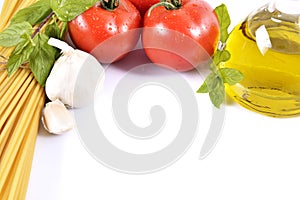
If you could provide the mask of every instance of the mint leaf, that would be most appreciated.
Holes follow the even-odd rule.
[[[26,21],[32,25],[35,25],[41,23],[52,11],[49,2],[49,0],[41,0],[37,2],[23,9],[22,9],[15,14],[11,20],[11,23],[18,23]]]
[[[50,5],[52,9],[60,21],[67,22],[72,20],[76,17],[81,14],[89,8],[96,4],[99,0],[50,0]]]
[[[48,76],[54,64],[56,57],[57,50],[51,46],[47,43],[49,39],[47,35],[39,33],[34,39],[35,47],[33,51],[30,56],[30,68],[33,73],[35,78],[40,84],[40,85],[44,86]]]
[[[221,4],[221,5],[215,8],[215,12],[218,18],[220,25],[220,41],[223,43],[225,43],[229,36],[228,29],[230,25],[231,22],[227,7],[226,6],[225,4]]]
[[[7,71],[9,76],[13,74],[23,63],[29,60],[30,55],[32,52],[34,48],[33,44],[32,43],[30,40],[25,40],[18,44],[15,50],[13,51],[8,60],[7,69]]]
[[[61,31],[57,23],[55,22],[47,26],[45,30],[45,34],[50,38],[51,37],[61,39]]]
[[[33,30],[31,25],[27,22],[20,22],[22,23],[11,24],[2,32],[0,34],[0,46],[6,47],[10,47],[15,46],[24,41],[24,37],[25,35],[29,35],[31,34]]]
[[[224,82],[224,83],[228,83],[229,85],[233,85],[237,83],[238,83],[243,80],[244,76],[243,75],[239,70],[231,68],[222,68],[219,70],[221,75]]]

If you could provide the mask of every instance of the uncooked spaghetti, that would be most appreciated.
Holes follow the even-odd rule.
[[[44,90],[35,79],[30,70],[25,67],[18,69],[12,76],[8,77],[5,67],[6,60],[10,55],[13,49],[0,47],[0,134],[0,199],[11,200],[22,200],[26,198],[26,194],[31,168],[35,145],[41,113],[44,105],[45,97]],[[7,27],[11,18],[17,11],[34,3],[37,0],[4,0],[2,11],[0,17],[0,32],[6,27]]]

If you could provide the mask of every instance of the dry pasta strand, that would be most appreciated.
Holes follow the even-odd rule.
[[[6,70],[2,70],[5,68],[5,63],[13,51],[13,48],[4,48],[0,47],[0,78],[0,181],[0,200],[23,200],[26,198],[26,194],[34,153],[35,144],[42,110],[44,105],[45,99],[44,89],[37,83],[29,69],[18,69],[12,76],[8,77]],[[17,11],[34,3],[37,0],[4,0],[1,14],[0,15],[0,31],[4,30],[9,24],[10,19]]]

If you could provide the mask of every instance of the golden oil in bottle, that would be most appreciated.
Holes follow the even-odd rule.
[[[294,13],[290,14],[284,13],[275,7],[270,10],[270,5],[266,5],[253,13],[242,23],[235,27],[228,39],[226,48],[231,54],[231,59],[222,65],[221,67],[235,68],[241,71],[244,76],[244,80],[238,84],[231,86],[227,86],[226,91],[233,99],[243,106],[249,109],[269,116],[278,117],[288,117],[300,115],[300,15]],[[300,4],[300,2],[289,0]]]

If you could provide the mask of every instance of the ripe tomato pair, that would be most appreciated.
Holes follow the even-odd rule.
[[[149,9],[148,1],[140,1],[140,4],[135,0],[120,0],[120,4],[118,0],[102,0],[101,3],[94,6],[79,16],[69,23],[69,31],[74,44],[79,48],[85,51],[90,52],[96,56],[100,62],[110,63],[120,59],[134,48],[139,38],[141,25],[143,24],[142,37],[143,46],[147,55],[152,62],[158,65],[180,71],[187,71],[193,69],[202,63],[207,61],[213,54],[217,45],[220,33],[219,23],[213,9],[209,4],[202,0],[163,0]],[[129,1],[134,1],[136,5],[140,5],[141,13],[148,9],[142,23],[142,18],[137,8]],[[114,7],[106,8],[111,5]]]

